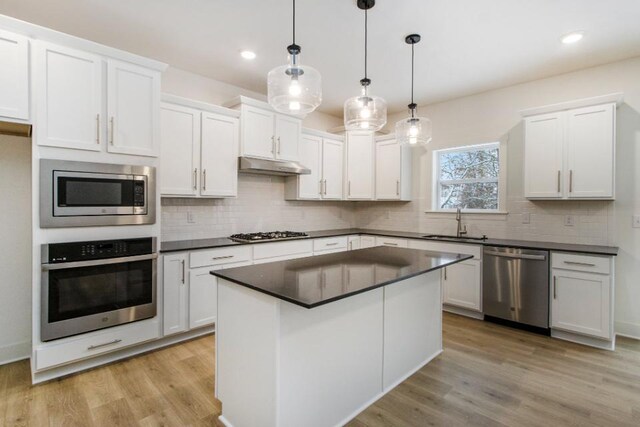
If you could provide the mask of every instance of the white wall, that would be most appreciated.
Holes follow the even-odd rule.
[[[356,223],[358,227],[386,228],[449,234],[455,230],[455,220],[451,214],[424,213],[431,209],[432,169],[432,152],[438,149],[500,140],[506,142],[508,154],[507,216],[467,215],[462,218],[472,235],[486,234],[493,237],[615,245],[620,247],[616,271],[616,328],[618,332],[640,337],[640,229],[631,228],[632,213],[640,214],[640,77],[640,57],[461,98],[420,108],[418,112],[434,121],[433,142],[414,157],[413,203],[360,203],[356,205]],[[526,108],[606,94],[615,92],[624,92],[624,103],[617,111],[617,197],[615,202],[546,201],[530,202],[523,197],[523,128],[519,111]],[[564,216],[569,214],[576,216],[576,225],[572,227],[563,226]],[[391,129],[406,113],[389,116],[388,124]],[[522,224],[522,213],[531,214],[531,224]]]
[[[31,197],[31,139],[0,135],[0,198],[2,205],[0,212],[0,358],[0,364],[19,359],[29,357],[31,350]]]
[[[190,199],[162,198],[162,241],[229,236],[234,233],[282,229],[293,230],[309,230],[352,227],[354,220],[352,204],[348,202],[290,202],[284,200],[284,179],[280,177],[239,174],[238,197],[231,199]],[[163,74],[162,87],[164,92],[188,98],[216,104],[220,104],[240,94],[265,101],[267,96],[174,68],[170,68]],[[303,127],[324,130],[340,125],[343,119],[315,111],[303,120]],[[187,215],[191,215],[193,222],[187,222]]]

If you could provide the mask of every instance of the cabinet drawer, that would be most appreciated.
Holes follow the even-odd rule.
[[[317,252],[329,250],[346,249],[348,244],[348,236],[341,236],[339,237],[335,237],[316,239],[313,242],[313,251]]]
[[[602,257],[578,254],[558,253],[552,253],[551,258],[552,264],[552,268],[558,268],[568,270],[605,274],[610,274],[611,270],[611,261],[610,257]]]
[[[243,262],[251,260],[251,247],[247,245],[240,246],[226,247],[200,251],[194,251],[190,253],[190,268],[219,265],[233,263]]]
[[[409,248],[454,253],[458,253],[466,255],[472,255],[476,259],[481,259],[482,245],[468,244],[460,244],[443,242],[424,240],[417,240],[411,239],[408,246]]]
[[[262,243],[253,245],[253,255],[254,261],[257,260],[269,258],[278,258],[285,257],[289,255],[304,254],[308,253],[311,256],[313,245],[312,240],[296,240],[292,241],[267,243]]]
[[[376,236],[375,241],[377,246],[383,246],[400,247],[404,248],[408,247],[408,242],[406,239],[402,239],[390,237],[386,237]]]
[[[147,341],[159,338],[159,324],[157,318],[149,320],[141,321],[88,334],[90,336],[80,336],[62,340],[58,343],[48,343],[36,349],[36,369],[41,370],[92,357]]]

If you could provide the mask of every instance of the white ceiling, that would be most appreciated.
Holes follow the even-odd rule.
[[[403,110],[409,101],[410,49],[404,42],[404,35],[414,32],[422,34],[422,42],[416,46],[416,97],[419,104],[431,103],[640,55],[640,0],[379,0],[369,14],[369,75],[372,80],[371,92],[388,99],[390,112]],[[286,61],[286,47],[291,41],[291,0],[81,0],[0,0],[0,13],[166,62],[173,66],[259,92],[266,92],[266,73]],[[355,5],[355,0],[298,0],[297,41],[303,48],[302,61],[317,68],[322,73],[324,102],[320,110],[341,116],[343,100],[357,93],[359,79],[363,77],[363,14]],[[562,45],[559,40],[561,35],[576,30],[585,31],[585,39],[574,45]],[[242,60],[239,55],[241,49],[253,49],[259,56],[253,61]]]

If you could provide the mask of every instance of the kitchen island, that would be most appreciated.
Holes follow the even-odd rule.
[[[216,396],[222,403],[221,423],[235,427],[334,426],[344,424],[439,354],[442,350],[441,269],[469,258],[465,255],[388,247],[376,247],[285,261],[212,271],[218,278],[218,318],[216,328]]]

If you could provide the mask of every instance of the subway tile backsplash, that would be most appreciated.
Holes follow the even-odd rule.
[[[284,201],[284,177],[239,174],[238,198],[219,199],[162,198],[162,241],[230,236],[235,233],[274,230],[304,231],[351,227],[413,231],[435,234],[455,234],[456,224],[453,214],[425,213],[427,201],[418,199],[411,202],[348,202]],[[518,239],[588,244],[611,245],[613,208],[613,201],[531,201],[518,197],[507,199],[507,215],[463,215],[463,224],[467,225],[469,235],[478,236],[485,234],[492,238]],[[574,226],[565,226],[565,215],[573,215]],[[529,224],[523,224],[523,214],[529,214]]]

